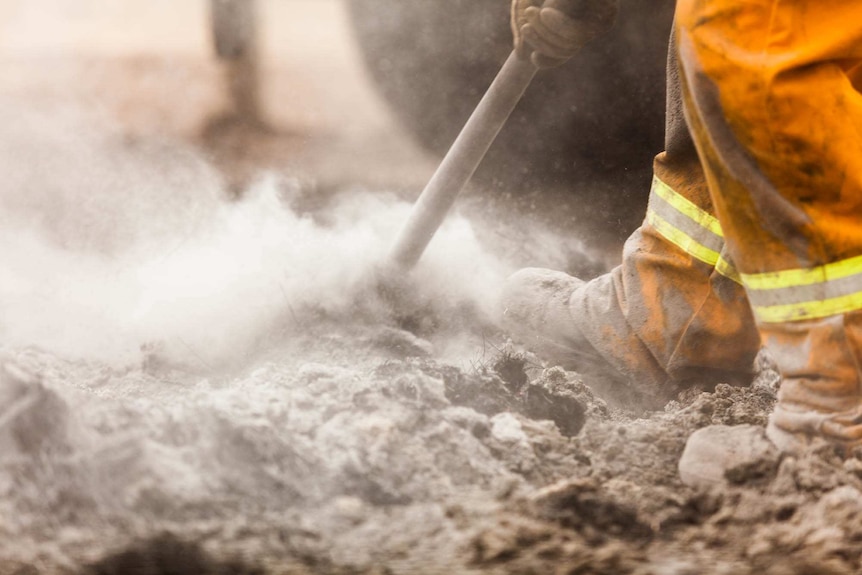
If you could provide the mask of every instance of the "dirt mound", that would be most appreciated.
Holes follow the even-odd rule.
[[[824,447],[799,458],[785,457],[771,473],[736,474],[728,485],[710,490],[692,490],[679,481],[676,466],[689,433],[710,424],[763,424],[774,400],[776,376],[766,364],[750,389],[724,386],[670,403],[665,411],[638,417],[610,408],[575,374],[555,368],[542,370],[530,382],[524,375],[524,359],[505,352],[470,370],[442,364],[421,353],[428,343],[392,348],[398,330],[366,327],[361,360],[354,348],[338,363],[339,334],[319,331],[248,370],[220,377],[132,364],[124,369],[60,358],[34,349],[3,351],[0,476],[0,573],[405,573],[450,571],[460,573],[790,573],[859,573],[862,550],[862,461],[842,461]],[[333,362],[314,362],[315,352]],[[305,363],[286,359],[295,352]]]

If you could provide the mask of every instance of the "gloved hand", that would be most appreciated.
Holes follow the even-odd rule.
[[[511,22],[515,49],[523,59],[529,58],[537,68],[547,68],[562,65],[577,53],[587,42],[609,30],[613,25],[618,9],[618,0],[512,0],[511,11]]]

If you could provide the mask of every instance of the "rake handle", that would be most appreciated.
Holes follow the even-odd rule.
[[[403,271],[408,271],[415,266],[457,197],[470,179],[537,72],[537,68],[529,61],[520,59],[513,51],[469,119],[416,202],[390,253],[390,261]]]

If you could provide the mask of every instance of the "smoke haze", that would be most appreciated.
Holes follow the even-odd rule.
[[[350,314],[407,216],[411,205],[386,194],[350,189],[332,199],[323,221],[290,209],[291,202],[304,192],[298,182],[265,175],[237,201],[226,200],[219,174],[194,152],[177,144],[130,141],[101,122],[68,109],[39,113],[6,108],[2,120],[8,128],[0,139],[0,254],[0,337],[6,345],[42,347],[69,356],[119,363],[139,360],[142,346],[161,345],[169,356],[211,363],[245,353],[267,331],[307,313]],[[417,296],[438,306],[472,303],[489,317],[495,314],[497,288],[510,270],[482,250],[468,221],[455,215],[443,227],[412,277]]]

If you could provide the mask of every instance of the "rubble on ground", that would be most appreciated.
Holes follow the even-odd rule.
[[[0,555],[1,573],[262,573],[507,573],[686,574],[690,573],[849,574],[862,570],[862,463],[857,459],[842,461],[826,448],[733,470],[720,485],[688,487],[676,470],[689,434],[712,425],[764,425],[774,399],[776,376],[766,363],[751,388],[724,386],[677,399],[663,411],[639,418],[607,404],[575,373],[526,365],[528,358],[506,350],[469,368],[443,364],[427,353],[429,346],[388,327],[363,326],[365,344],[351,351],[331,328],[318,327],[232,374],[219,376],[143,363],[121,367],[65,359],[37,349],[3,349],[0,379]],[[393,349],[392,342],[405,340],[414,344]]]

